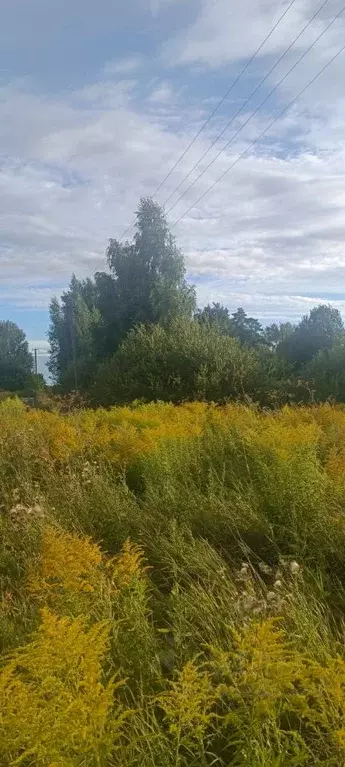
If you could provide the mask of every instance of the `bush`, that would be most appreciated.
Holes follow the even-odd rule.
[[[266,349],[259,351],[240,346],[234,339],[220,333],[216,327],[182,318],[165,327],[157,325],[138,327],[129,333],[114,357],[100,366],[93,391],[94,402],[108,405],[140,399],[144,401],[158,400],[175,402],[201,400],[223,402],[228,399],[251,398],[264,402],[269,399],[269,391],[274,392],[284,365]]]

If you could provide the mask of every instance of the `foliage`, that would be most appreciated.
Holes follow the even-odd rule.
[[[337,767],[345,764],[345,408],[331,404],[315,405],[315,400],[345,400],[344,329],[338,310],[319,305],[296,326],[274,323],[265,329],[241,308],[232,313],[218,302],[195,313],[195,293],[185,280],[184,260],[169,231],[163,210],[149,198],[139,204],[134,241],[123,245],[112,239],[107,250],[108,270],[82,282],[73,277],[68,291],[51,305],[51,371],[60,392],[50,397],[44,390],[36,399],[36,410],[12,396],[0,400],[0,763],[6,767],[245,767]],[[0,323],[0,377],[10,392],[34,384],[31,356],[23,333],[13,323]],[[86,409],[86,395],[109,408]],[[310,406],[280,405],[310,399]]]
[[[33,381],[32,371],[33,367],[33,360],[32,356],[29,352],[28,345],[24,332],[14,323],[9,321],[0,321],[0,389],[11,391],[22,390],[29,386]]]
[[[51,348],[48,366],[54,380],[63,391],[79,390],[88,391],[99,361],[114,353],[127,333],[139,323],[166,323],[178,316],[191,316],[195,306],[195,290],[185,280],[184,259],[168,229],[163,209],[150,199],[142,198],[136,216],[136,231],[133,243],[121,244],[114,239],[110,240],[106,255],[109,272],[98,272],[93,280],[89,279],[82,281],[73,276],[68,291],[62,294],[60,303],[55,297],[51,302],[49,339]]]
[[[263,401],[269,390],[273,391],[277,383],[280,363],[278,359],[268,359],[264,352],[256,353],[250,349],[241,347],[235,339],[220,333],[212,324],[204,324],[183,318],[176,320],[166,327],[160,325],[140,326],[129,334],[114,357],[100,367],[93,391],[94,400],[105,405],[131,401],[135,399],[180,402],[184,400],[204,400],[220,402],[230,398],[254,397]]]
[[[89,404],[102,405],[126,403],[136,399],[147,401],[154,399],[177,402],[202,399],[221,402],[227,399],[251,399],[261,405],[275,406],[290,402],[313,402],[313,376],[318,378],[318,399],[330,397],[329,386],[317,370],[308,366],[318,354],[339,347],[345,329],[338,310],[326,305],[318,305],[296,325],[286,322],[263,328],[258,319],[248,316],[242,306],[233,312],[218,302],[195,311],[196,290],[186,280],[184,258],[169,230],[164,209],[150,198],[142,198],[137,209],[134,239],[123,243],[111,238],[106,253],[108,271],[97,272],[93,279],[79,280],[73,275],[68,290],[50,303],[50,352],[49,369],[59,394],[82,394]],[[4,388],[19,390],[19,381],[8,383],[4,370]],[[340,372],[336,398],[343,397]],[[330,379],[331,370],[321,373]],[[324,357],[317,364],[327,364]]]
[[[279,324],[273,323],[264,329],[264,338],[266,342],[270,348],[275,349],[280,342],[282,342],[292,334],[294,330],[294,325],[289,322],[280,322]]]
[[[263,343],[263,331],[262,327],[257,319],[247,316],[245,312],[242,308],[238,308],[237,311],[232,314],[231,323],[231,334],[241,343],[250,346],[257,346],[258,344]]]
[[[125,717],[120,705],[114,701],[114,694],[118,685],[112,679],[105,684],[102,680],[102,665],[108,646],[109,626],[100,622],[87,629],[85,618],[58,618],[44,607],[42,614],[42,624],[30,643],[16,651],[3,667],[0,677],[0,749],[3,765],[30,764],[40,767],[47,765],[95,765],[106,764],[119,738]]]
[[[283,358],[299,367],[308,362],[317,354],[323,350],[331,348],[344,331],[344,325],[339,310],[327,305],[319,305],[311,310],[310,314],[303,317],[300,323],[279,343],[277,351]]]
[[[242,344],[249,346],[256,346],[264,342],[264,336],[262,327],[257,319],[248,316],[244,310],[240,308],[230,316],[229,310],[225,307],[218,303],[213,303],[213,306],[207,305],[203,310],[199,310],[195,316],[198,322],[202,325],[213,325],[222,334],[231,336],[237,340]]]
[[[345,334],[343,334],[330,349],[326,349],[319,352],[306,366],[303,372],[304,376],[311,382],[314,389],[314,395],[318,401],[324,401],[331,398],[334,401],[345,402]]]
[[[283,629],[279,627],[280,619],[270,618],[257,623],[253,622],[233,632],[233,648],[227,652],[212,647],[212,667],[222,682],[221,687],[228,712],[224,717],[224,722],[232,728],[233,764],[241,763],[244,755],[250,764],[276,764],[280,765],[291,764],[297,765],[319,763],[319,756],[325,759],[323,763],[336,765],[336,760],[343,761],[345,754],[342,739],[343,706],[345,702],[344,669],[343,660],[328,657],[324,665],[307,657],[302,650],[297,650]],[[323,733],[322,746],[318,738],[321,734],[319,726]],[[325,703],[329,695],[329,704]],[[318,757],[318,747],[321,752]]]
[[[226,335],[232,335],[231,330],[231,323],[230,314],[228,308],[218,303],[213,302],[212,306],[209,304],[202,309],[197,311],[195,318],[202,326],[203,324],[210,325],[215,325],[219,332]]]
[[[30,594],[44,603],[52,606],[56,610],[58,606],[68,607],[69,611],[87,609],[89,601],[87,597],[100,589],[102,574],[101,568],[102,562],[102,555],[97,545],[87,538],[56,529],[47,525],[43,533],[42,550],[40,554],[40,561],[31,567],[28,578],[28,590]]]
[[[178,674],[176,681],[170,682],[169,688],[157,696],[157,703],[164,713],[164,719],[176,753],[176,765],[182,762],[181,755],[185,752],[192,756],[196,751],[204,761],[206,756],[207,740],[211,740],[210,735],[215,714],[215,706],[218,696],[217,688],[213,685],[210,674],[204,669],[198,667],[193,660],[189,660]]]
[[[345,412],[342,407],[327,405],[266,410],[232,403],[221,407],[197,401],[179,406],[162,403],[93,410],[58,412],[28,410],[15,398],[0,404],[0,473],[2,493],[0,528],[0,640],[3,653],[0,675],[0,764],[45,767],[135,767],[242,767],[337,766],[344,763],[345,671],[344,639],[345,581]]]
[[[194,308],[194,292],[185,281],[184,259],[169,231],[163,209],[149,198],[142,198],[137,212],[136,232],[133,244],[122,245],[115,240],[111,240],[107,252],[107,261],[114,281],[116,322],[116,335],[111,341],[110,353],[134,325],[142,323],[161,323],[182,315],[190,315]]]
[[[61,303],[54,297],[51,303],[50,310],[50,327],[48,335],[50,343],[50,358],[48,367],[55,382],[58,382],[65,391],[77,390],[79,387],[85,389],[94,370],[95,360],[95,333],[100,320],[99,312],[96,305],[96,288],[92,280],[79,281],[73,274],[68,292],[62,294]]]

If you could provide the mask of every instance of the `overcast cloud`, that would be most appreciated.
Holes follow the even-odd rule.
[[[108,237],[119,237],[132,220],[139,196],[152,194],[241,68],[287,6],[270,0],[190,0],[147,0],[120,2],[32,2],[29,29],[27,3],[22,0],[5,1],[0,37],[5,43],[1,62],[0,117],[1,176],[0,247],[2,270],[0,297],[2,310],[46,310],[52,295],[67,284],[72,271],[82,277],[102,268]],[[344,54],[248,154],[173,230],[185,254],[189,278],[197,283],[200,304],[219,299],[233,311],[240,305],[263,321],[298,317],[320,301],[330,301],[345,312],[345,292],[342,287],[345,274],[345,146]],[[167,216],[172,225],[247,147],[344,42],[344,21],[340,19],[215,163]],[[297,0],[257,60],[157,196],[163,204],[241,104],[317,8],[313,0]],[[337,0],[329,0],[322,13],[254,98],[201,165],[203,169],[342,6]],[[74,66],[71,51],[73,39],[82,56]],[[201,170],[197,170],[180,190],[180,195]]]

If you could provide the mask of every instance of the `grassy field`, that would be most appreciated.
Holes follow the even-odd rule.
[[[0,766],[45,767],[172,767],[216,765],[262,767],[345,765],[345,410],[336,407],[288,408],[272,413],[234,405],[219,408],[199,403],[177,407],[164,404],[62,414],[25,409],[19,401],[9,400],[0,405],[0,467],[1,513],[0,583],[1,589],[0,640],[2,659],[0,675]]]

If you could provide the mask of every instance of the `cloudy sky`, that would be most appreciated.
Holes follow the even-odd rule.
[[[81,277],[103,268],[107,239],[119,237],[131,221],[140,195],[152,195],[291,0],[97,0],[1,0],[0,45],[0,205],[1,251],[0,318],[14,319],[41,348],[47,328],[49,300],[66,286],[73,271]],[[249,146],[274,118],[345,43],[345,21],[340,16],[281,84],[282,78],[341,9],[344,0],[297,0],[200,136],[156,196],[162,205],[181,184],[167,205],[169,222],[173,225],[248,146],[247,155],[172,229],[185,255],[189,278],[197,285],[199,304],[218,299],[233,311],[240,305],[266,323],[276,320],[296,319],[321,300],[336,304],[345,315],[345,94],[344,87],[345,53],[337,59],[256,145]],[[320,13],[236,117],[241,106],[320,7]],[[181,182],[233,117],[233,122],[186,182]],[[224,146],[222,154],[180,201],[181,195]],[[247,123],[249,117],[275,87],[275,92]]]

